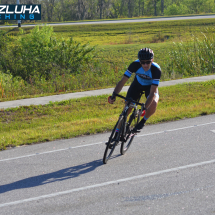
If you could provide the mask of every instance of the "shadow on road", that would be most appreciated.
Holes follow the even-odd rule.
[[[30,177],[25,179],[14,182],[9,184],[3,185],[0,186],[0,194],[3,193],[14,190],[19,189],[21,189],[35,187],[43,185],[50,183],[54,183],[54,182],[67,180],[72,178],[79,177],[79,176],[90,172],[95,170],[95,169],[103,164],[101,159],[100,159],[88,163],[79,165],[72,167],[64,169],[54,172],[41,175],[37,176]]]

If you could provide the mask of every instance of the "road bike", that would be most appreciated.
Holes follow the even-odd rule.
[[[143,103],[139,103],[139,100],[135,101],[132,99],[125,98],[125,97],[115,93],[114,96],[116,96],[126,100],[126,105],[124,109],[120,115],[118,120],[111,134],[107,143],[106,142],[106,147],[103,158],[103,162],[105,165],[110,158],[114,151],[116,146],[121,142],[120,152],[123,156],[129,148],[136,134],[136,133],[133,132],[134,127],[139,123],[140,117],[142,113],[145,109],[145,104]],[[129,113],[132,107],[133,111],[130,116],[128,120],[127,121],[128,115],[128,111]],[[138,105],[140,105],[142,109],[138,109]],[[141,97],[143,93],[143,91],[140,96],[141,99]]]

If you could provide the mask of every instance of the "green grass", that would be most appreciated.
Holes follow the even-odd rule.
[[[89,71],[82,71],[80,74],[67,77],[58,77],[54,80],[47,81],[43,80],[43,83],[41,80],[34,85],[29,84],[25,84],[24,81],[18,80],[11,76],[0,73],[0,101],[7,101],[11,100],[43,96],[65,93],[76,92],[88,90],[107,88],[111,87],[115,87],[116,83],[120,80],[130,63],[137,58],[137,51],[143,46],[139,45],[135,45],[127,44],[129,45],[101,46],[97,47],[97,51],[100,58],[99,61],[100,67],[103,69],[99,70],[93,69]],[[166,75],[164,68],[169,61],[162,56],[166,55],[168,58],[168,52],[172,45],[172,43],[159,43],[157,44],[151,44],[151,48],[153,49],[156,54],[155,58],[155,62],[159,63],[162,69],[163,73],[161,79],[162,81],[170,79],[168,74]],[[183,77],[179,74],[174,74],[171,78],[173,79]],[[128,86],[131,82],[131,78],[127,84]]]
[[[107,103],[107,95],[77,99],[76,99],[53,103],[42,106],[28,106],[4,110],[0,110],[0,131],[1,135],[0,140],[0,149],[3,150],[10,147],[47,141],[58,139],[76,137],[76,136],[92,134],[108,131],[112,129],[124,105],[124,102],[118,98],[115,104],[111,105]],[[211,81],[185,84],[167,87],[163,87],[159,89],[160,95],[160,100],[156,114],[149,119],[147,124],[150,124],[187,118],[215,113],[215,80]]]
[[[170,77],[168,73],[167,75],[165,68],[168,66],[170,56],[169,55],[170,50],[172,50],[173,46],[173,42],[164,42],[166,43],[162,43],[140,44],[130,44],[124,45],[126,44],[110,46],[110,45],[99,46],[97,49],[98,50],[100,54],[100,58],[103,59],[104,63],[108,65],[112,71],[114,71],[119,72],[122,76],[128,67],[131,62],[137,59],[137,53],[143,46],[149,47],[153,50],[155,54],[154,61],[160,65],[162,70],[162,75],[161,80],[163,81],[173,79],[178,79],[184,77],[180,74],[175,74]]]
[[[215,29],[213,27],[215,23],[215,19],[199,19],[197,20],[167,21],[137,23],[133,23],[94,25],[55,26],[54,31],[57,37],[72,37],[76,40],[82,43],[90,42],[91,45],[97,45],[96,49],[99,66],[89,68],[79,74],[67,77],[56,77],[56,79],[47,81],[43,80],[39,81],[34,85],[22,82],[23,81],[1,73],[0,70],[0,101],[4,101],[42,96],[81,91],[105,88],[110,87],[114,87],[124,73],[131,62],[137,59],[137,53],[140,48],[145,47],[153,48],[155,55],[154,61],[160,65],[162,70],[161,81],[188,77],[192,77],[200,75],[214,74],[214,70],[209,70],[209,73],[199,70],[197,75],[195,68],[192,74],[186,71],[186,77],[183,71],[172,71],[169,67],[170,58],[171,58],[170,52],[174,47],[173,42],[186,41],[190,41],[193,34],[201,40],[205,36],[201,33],[206,31],[205,27],[211,28],[211,34],[214,34]],[[19,28],[9,29],[9,34],[16,38]],[[34,27],[25,27],[24,30],[27,34]]]
[[[142,44],[155,43],[167,41],[179,41],[182,39],[190,39],[191,34],[199,34],[202,30],[203,32],[205,27],[213,27],[215,23],[215,19],[199,19],[195,20],[191,20],[169,21],[154,21],[148,22],[126,23],[104,24],[71,25],[59,26],[54,26],[54,31],[58,37],[73,37],[77,41],[83,43],[88,42],[92,45],[106,45],[129,44]],[[15,36],[18,34],[18,28],[13,28],[9,29],[3,29],[11,32],[8,34]],[[33,27],[26,27],[22,29],[28,34]]]
[[[134,44],[153,43],[176,40],[179,41],[182,39],[189,39],[192,33],[199,33],[203,27],[209,26],[213,26],[215,22],[215,19],[207,19],[205,20],[168,21],[164,22],[163,21],[155,22],[132,23],[128,23],[114,24],[96,25],[65,26],[58,27],[54,27],[54,31],[59,35],[64,37],[68,37],[72,36],[76,40],[80,42],[86,41],[93,45],[105,45],[128,44]]]

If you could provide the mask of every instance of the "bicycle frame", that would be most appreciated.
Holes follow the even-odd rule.
[[[143,103],[139,103],[140,98],[138,101],[134,101],[133,99],[128,99],[123,96],[122,96],[118,94],[114,93],[115,96],[125,99],[127,102],[128,100],[128,102],[125,107],[121,114],[120,115],[121,118],[123,116],[125,120],[126,123],[127,119],[127,113],[130,108],[134,108],[133,112],[131,113],[135,115],[138,114],[140,113],[137,113],[137,105],[140,105],[141,107],[140,115],[144,109],[145,111],[145,104]],[[126,128],[126,124],[125,122],[123,128],[122,133],[124,137],[126,130],[125,126]],[[142,97],[143,91],[140,96],[141,99],[141,95]]]
[[[114,93],[114,96],[116,96],[124,99],[128,101],[128,102],[125,107],[122,113],[120,114],[123,115],[128,112],[126,111],[130,108],[135,108],[133,109],[137,110],[137,105],[140,105],[141,107],[141,113],[144,109],[145,111],[145,104],[143,103],[139,103],[139,101],[140,99],[137,101],[132,100],[134,99],[128,99],[123,96],[122,96],[118,94]],[[140,98],[142,98],[141,97],[143,93],[142,91]]]
[[[132,123],[132,122],[137,116],[137,123],[139,119],[140,114],[139,116],[136,114],[139,114],[137,107],[139,105],[141,106],[141,110],[140,115],[144,109],[145,111],[145,104],[143,103],[139,103],[139,101],[135,101],[131,99],[127,99],[123,96],[116,94],[113,95],[116,96],[123,98],[128,102],[125,106],[125,107],[120,115],[118,120],[112,132],[106,145],[107,145],[104,154],[103,158],[103,162],[105,165],[110,158],[115,148],[118,144],[121,140],[122,141],[120,151],[122,155],[127,151],[134,137],[134,135],[130,136],[131,132],[130,127]],[[129,108],[133,108],[134,109],[127,123],[128,112]],[[126,143],[128,139],[129,144],[124,147],[123,148],[125,141]],[[118,130],[116,129],[120,129],[120,131]],[[122,140],[120,139],[123,138]],[[125,140],[126,137],[126,142]]]

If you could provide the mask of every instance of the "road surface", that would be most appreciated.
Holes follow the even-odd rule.
[[[115,151],[113,158],[104,166],[102,162],[103,153],[105,148],[104,143],[111,133],[100,134],[27,146],[20,147],[0,152],[0,209],[2,215],[29,215],[46,215],[50,214],[55,215],[81,215],[85,214],[99,215],[103,214],[112,215],[136,214],[153,215],[179,215],[190,214],[200,215],[215,214],[215,134],[215,115],[209,115],[195,118],[147,126],[143,130],[135,139],[125,156],[119,155],[119,146]]]

